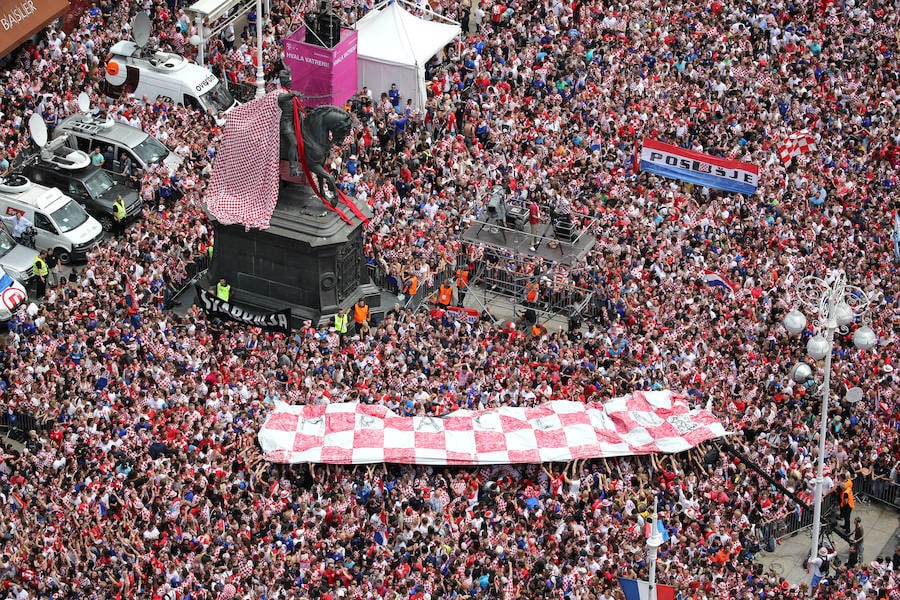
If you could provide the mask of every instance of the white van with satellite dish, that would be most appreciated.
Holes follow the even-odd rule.
[[[160,97],[168,102],[215,114],[228,111],[238,104],[223,82],[204,67],[193,63],[179,55],[160,51],[148,45],[151,23],[145,12],[139,12],[134,19],[133,27],[134,41],[122,40],[111,47],[106,65],[106,74],[102,89],[107,97],[114,99],[131,92],[138,100],[146,96],[151,102]]]
[[[0,215],[7,217],[22,216],[33,225],[34,231],[34,245],[36,249],[42,250],[46,249],[56,253],[61,263],[67,264],[74,260],[83,260],[90,249],[102,239],[103,233],[101,224],[87,213],[81,205],[57,189],[35,184],[22,175],[13,175],[6,178],[0,188]]]
[[[78,106],[82,112],[70,116],[60,121],[54,132],[54,139],[51,144],[56,142],[57,138],[62,139],[66,147],[88,153],[95,147],[100,146],[102,150],[110,150],[113,159],[104,163],[102,169],[116,173],[121,173],[123,166],[120,162],[123,154],[131,159],[134,176],[139,178],[148,167],[156,167],[164,165],[170,173],[174,173],[182,162],[183,158],[173,153],[158,139],[138,128],[104,117],[91,114],[88,96],[83,91],[78,98]]]

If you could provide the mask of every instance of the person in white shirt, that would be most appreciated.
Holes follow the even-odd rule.
[[[12,235],[18,242],[22,236],[33,224],[33,223],[22,215],[16,214],[10,216],[2,215],[2,219],[10,223],[12,227]]]
[[[819,549],[818,556],[812,558],[808,561],[807,566],[808,570],[812,571],[811,587],[816,588],[823,579],[828,576],[831,561],[837,556],[837,552],[830,552],[826,546]]]

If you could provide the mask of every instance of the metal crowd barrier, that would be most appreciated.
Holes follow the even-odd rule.
[[[808,510],[795,509],[781,519],[777,519],[761,524],[760,528],[767,534],[771,531],[777,539],[780,539],[791,536],[806,528],[811,527],[813,520],[813,510],[811,505]],[[826,495],[822,501],[822,520],[831,515],[838,518],[840,508],[837,487],[833,492]],[[857,486],[858,479],[854,479],[854,496],[858,495]],[[761,541],[767,539],[767,537],[760,537]]]
[[[186,265],[185,269],[187,276],[184,283],[173,292],[170,297],[166,299],[167,306],[174,303],[180,296],[190,289],[193,285],[208,268],[210,260],[208,256],[204,255],[200,255],[191,262]]]
[[[12,439],[18,442],[28,445],[30,439],[29,432],[34,431],[39,432],[49,429],[50,425],[49,421],[41,421],[32,415],[24,412],[4,410],[0,415],[0,432]]]
[[[480,283],[486,287],[488,291],[510,297],[518,303],[526,303],[526,285],[534,280],[539,283],[536,308],[555,314],[580,315],[591,304],[592,294],[590,290],[573,285],[568,279],[563,283],[557,282],[552,273],[544,275],[551,279],[551,283],[541,283],[543,277],[537,278],[532,274],[524,274],[509,270],[502,261],[494,262],[482,261],[482,269],[479,279]]]
[[[875,479],[870,476],[859,476],[853,480],[853,487],[854,497],[859,501],[864,501],[870,500],[886,504],[900,510],[900,485],[891,481],[880,479]]]
[[[499,265],[489,263],[485,263],[481,272],[481,281],[491,292],[498,292],[504,295],[524,300],[525,294],[525,286],[534,277],[530,275],[519,274]]]
[[[455,283],[455,275],[456,271],[463,263],[458,259],[457,264],[451,265],[447,265],[440,271],[431,274],[430,281],[419,281],[417,292],[414,296],[407,296],[404,305],[406,308],[417,309],[424,304],[426,300],[432,296],[444,281],[449,280]]]
[[[418,309],[428,298],[432,296],[442,283],[448,279],[455,284],[456,276],[456,270],[466,264],[465,257],[460,257],[455,264],[445,266],[442,270],[431,274],[429,281],[419,281],[416,295],[406,297],[401,303],[404,308]],[[404,284],[402,278],[387,274],[376,264],[368,263],[367,268],[369,269],[370,281],[379,288],[394,294],[402,293]]]

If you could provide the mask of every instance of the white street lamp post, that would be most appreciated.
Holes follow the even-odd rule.
[[[822,394],[817,465],[814,493],[811,551],[810,558],[816,557],[819,550],[820,526],[827,428],[827,417],[830,389],[833,342],[835,331],[845,334],[855,318],[866,314],[869,301],[867,294],[860,288],[848,285],[843,271],[839,271],[832,282],[813,276],[803,278],[798,283],[795,290],[797,300],[816,315],[814,322],[816,333],[807,343],[807,352],[814,360],[825,360]],[[854,345],[863,350],[870,350],[877,341],[874,331],[866,324],[856,330],[853,337]],[[783,322],[786,329],[794,335],[801,333],[806,327],[806,318],[796,307],[788,313]],[[800,363],[791,370],[791,376],[795,382],[803,384],[812,379],[812,369],[804,363]],[[816,591],[810,588],[810,598]]]
[[[657,600],[656,579],[656,572],[658,548],[664,543],[662,535],[659,530],[657,520],[659,518],[658,511],[658,498],[654,498],[654,513],[650,536],[648,538],[646,543],[648,550],[649,572],[649,600]]]
[[[256,35],[257,57],[256,80],[257,88],[255,98],[262,98],[265,94],[265,87],[263,61],[262,27],[263,23],[262,0],[256,0]]]

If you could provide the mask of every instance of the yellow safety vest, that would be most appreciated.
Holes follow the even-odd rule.
[[[343,334],[347,333],[348,329],[348,325],[349,317],[347,314],[342,315],[338,313],[334,317],[334,324],[335,330],[339,333]]]
[[[231,288],[230,284],[222,285],[221,283],[217,283],[216,290],[216,294],[218,298],[222,300],[227,302],[230,298],[230,292]]]
[[[119,221],[126,219],[126,210],[125,206],[124,201],[120,196],[114,204],[114,215],[116,220]]]
[[[36,276],[46,277],[49,272],[48,267],[45,261],[39,256],[35,258],[33,271]]]

